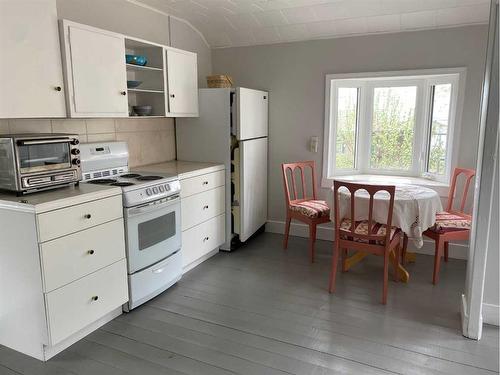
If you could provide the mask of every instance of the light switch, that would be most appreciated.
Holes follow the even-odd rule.
[[[310,141],[309,148],[311,153],[317,153],[318,151],[319,137],[317,136],[311,136]]]

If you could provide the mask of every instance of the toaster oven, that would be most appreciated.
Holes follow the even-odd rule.
[[[77,135],[67,134],[57,134],[34,134],[0,135],[0,189],[14,192],[21,194],[77,183],[81,178],[79,140]]]

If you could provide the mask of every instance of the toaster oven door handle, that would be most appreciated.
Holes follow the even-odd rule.
[[[18,139],[17,144],[21,146],[35,145],[44,144],[50,144],[61,143],[70,142],[70,138],[52,138],[50,139],[30,140],[19,140]]]

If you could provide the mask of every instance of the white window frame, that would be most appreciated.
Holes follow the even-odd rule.
[[[325,116],[322,187],[332,187],[334,177],[341,176],[363,174],[373,174],[394,176],[425,177],[448,184],[452,168],[456,165],[458,138],[462,112],[456,110],[463,107],[466,73],[466,68],[443,68],[433,69],[345,74],[327,74],[325,80]],[[413,152],[413,161],[409,171],[373,169],[369,167],[370,159],[371,117],[373,100],[372,96],[374,87],[383,87],[386,86],[417,86],[417,90]],[[446,170],[444,175],[435,175],[427,172],[428,148],[430,125],[431,86],[442,83],[452,83],[451,101],[447,141]],[[358,88],[358,121],[356,143],[355,168],[338,170],[335,168],[337,105],[336,97],[338,88]]]

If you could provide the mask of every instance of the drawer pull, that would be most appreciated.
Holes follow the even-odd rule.
[[[152,270],[152,272],[156,274],[161,273],[165,270],[165,267],[161,267],[163,268],[160,268]]]
[[[202,185],[203,184],[204,185],[208,185],[209,183],[209,181],[203,181]]]
[[[204,242],[208,241],[209,239],[208,235],[207,237],[204,238],[203,241]]]
[[[96,252],[93,250],[88,250],[88,252],[86,252],[90,255],[92,255]]]
[[[97,301],[99,297],[98,296],[94,296],[90,299],[93,301]]]
[[[206,204],[204,207],[203,205],[203,210],[205,210],[209,208],[208,204],[207,206]]]
[[[84,217],[86,219],[91,219],[92,215],[90,214],[85,214]]]

